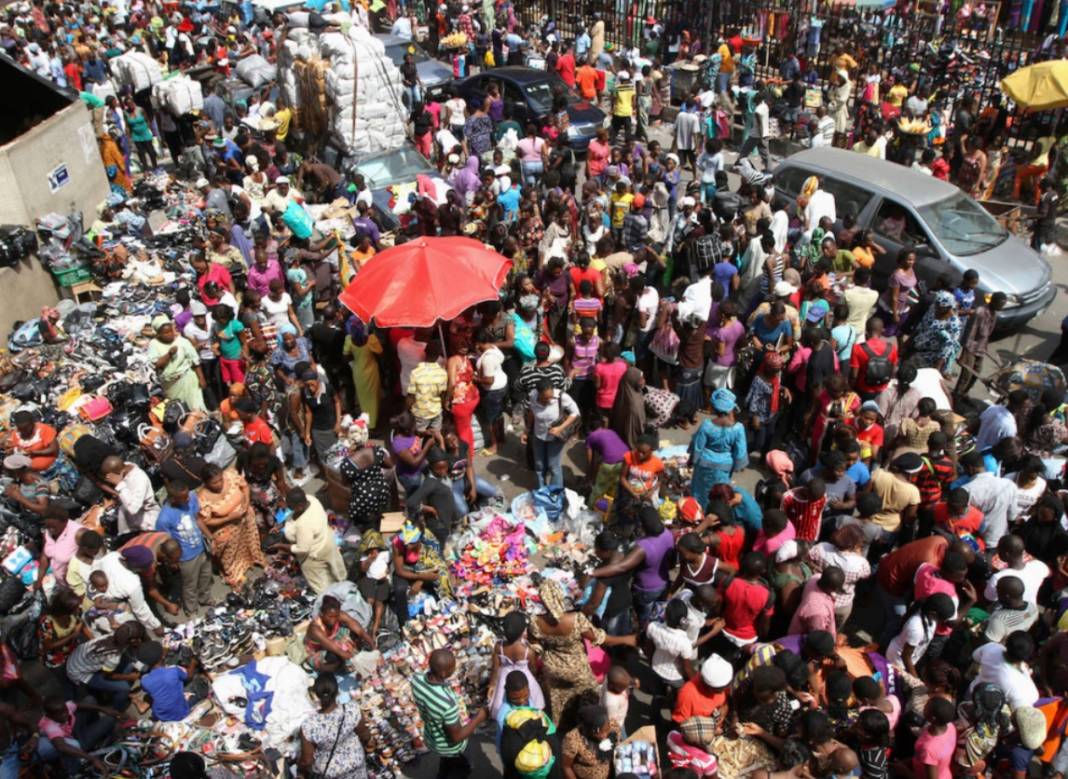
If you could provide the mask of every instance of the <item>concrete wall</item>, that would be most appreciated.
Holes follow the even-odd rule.
[[[39,316],[42,306],[54,306],[59,297],[50,272],[44,268],[36,256],[31,256],[11,268],[0,268],[0,348],[5,348],[15,322],[28,320]]]
[[[35,218],[51,212],[69,213],[72,207],[82,211],[88,224],[94,218],[96,206],[107,196],[109,188],[93,132],[91,114],[81,101],[77,100],[45,121],[0,148],[0,224],[32,225]],[[50,190],[49,177],[59,166],[65,166],[68,177],[66,182],[54,192]],[[7,289],[0,285],[0,300],[7,297]]]

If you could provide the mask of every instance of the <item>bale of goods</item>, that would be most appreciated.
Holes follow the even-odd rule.
[[[123,86],[130,87],[135,93],[151,87],[163,80],[162,71],[157,61],[148,55],[138,51],[131,51],[118,56],[111,60],[110,69],[115,79]]]
[[[316,33],[304,28],[291,29],[279,50],[278,85],[286,101],[298,108],[299,128],[313,137],[328,135],[346,154],[363,155],[396,149],[404,143],[407,113],[403,105],[400,71],[386,55],[383,45],[360,25],[342,26],[342,31]]]
[[[185,75],[169,78],[156,84],[152,89],[153,102],[158,107],[163,107],[167,109],[176,117],[203,108],[203,95],[200,83]]]
[[[236,67],[236,71],[239,78],[253,88],[258,88],[264,85],[275,81],[277,74],[277,67],[258,54],[253,54],[239,61]]]

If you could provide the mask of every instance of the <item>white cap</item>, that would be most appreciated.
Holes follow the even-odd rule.
[[[196,300],[190,302],[190,311],[194,317],[202,316],[206,316],[208,312],[206,305],[200,301]]]
[[[666,159],[674,161],[676,165],[680,165],[680,159],[678,155],[674,153],[669,153]]]
[[[459,164],[460,159],[458,154],[453,153],[448,155],[447,159],[450,164]]]
[[[629,80],[631,76],[629,72],[630,71],[622,70],[618,72],[617,77],[621,80]]]
[[[200,189],[209,186],[209,181],[205,178],[201,177],[196,180],[195,184],[195,188]]]
[[[788,540],[783,543],[776,552],[775,557],[775,562],[784,562],[795,558],[799,555],[798,543],[794,540]]]
[[[724,688],[730,686],[733,680],[734,670],[729,662],[717,654],[712,654],[703,663],[700,670],[702,681],[710,687],[715,688]]]
[[[684,208],[691,207],[691,208],[696,206],[696,201],[694,197],[690,196],[684,196],[680,201],[680,206]]]
[[[773,290],[775,297],[787,297],[794,294],[797,290],[795,286],[786,281],[783,280],[776,283]]]
[[[288,185],[290,182],[288,176],[279,176],[275,181],[276,185],[284,184]]]

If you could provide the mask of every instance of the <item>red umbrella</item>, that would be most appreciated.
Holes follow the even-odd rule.
[[[381,327],[430,327],[440,320],[452,320],[474,304],[496,299],[511,266],[511,261],[477,241],[466,237],[422,237],[378,253],[364,264],[353,281],[340,295],[340,302],[365,322],[373,320]]]

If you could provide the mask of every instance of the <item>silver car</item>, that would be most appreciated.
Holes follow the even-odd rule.
[[[894,163],[835,148],[819,148],[802,151],[782,161],[773,173],[777,198],[794,201],[808,176],[819,176],[822,189],[834,195],[839,220],[847,213],[855,213],[858,227],[871,229],[876,241],[888,251],[877,260],[874,272],[875,286],[882,288],[895,267],[898,251],[907,244],[917,251],[916,275],[929,287],[944,273],[956,284],[965,270],[974,269],[979,273],[981,292],[1005,291],[1009,303],[999,315],[999,331],[1016,329],[1048,309],[1056,293],[1048,262],[1002,226],[980,204],[953,185]]]
[[[453,79],[452,67],[431,57],[413,40],[408,40],[388,34],[375,34],[375,38],[382,42],[385,48],[385,53],[398,68],[403,64],[405,54],[411,53],[424,91],[437,93],[443,87]]]

